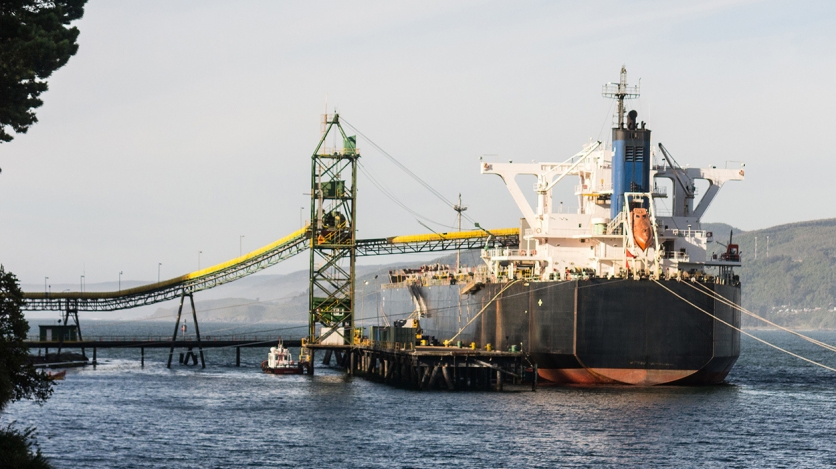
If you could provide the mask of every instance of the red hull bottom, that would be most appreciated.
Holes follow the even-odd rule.
[[[539,369],[538,374],[540,378],[559,384],[622,384],[640,386],[649,386],[669,384],[714,384],[721,383],[725,378],[728,372],[720,373],[708,373],[697,370],[658,370],[636,369],[596,368],[572,368],[570,369]]]

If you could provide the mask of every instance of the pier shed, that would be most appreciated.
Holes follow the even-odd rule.
[[[48,342],[55,341],[60,341],[73,342],[78,340],[78,325],[39,325],[39,333],[40,341],[44,341]]]

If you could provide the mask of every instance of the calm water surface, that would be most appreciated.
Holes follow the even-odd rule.
[[[252,467],[520,468],[640,466],[645,467],[819,467],[836,465],[836,373],[819,369],[744,337],[741,357],[725,385],[706,387],[541,387],[535,392],[416,392],[392,388],[320,366],[315,377],[263,375],[258,368],[268,349],[244,349],[242,368],[234,367],[234,350],[208,350],[206,370],[175,365],[166,370],[167,351],[147,349],[145,368],[139,366],[139,350],[99,350],[99,366],[69,371],[45,406],[22,401],[11,406],[0,421],[37,426],[40,446],[59,468]],[[757,331],[760,337],[832,366],[836,365],[836,355],[776,331]],[[170,333],[168,324],[123,325],[86,323],[86,334]],[[201,324],[202,335],[237,327],[233,325]],[[814,338],[836,344],[835,332],[813,332]]]

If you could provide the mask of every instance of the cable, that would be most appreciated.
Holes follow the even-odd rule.
[[[747,310],[741,306],[710,290],[705,286],[697,283],[698,286],[705,290],[705,291],[700,290],[696,287],[686,282],[686,285],[723,303],[743,313],[760,320],[779,329],[790,333],[804,340],[831,351],[836,352],[836,347],[826,343],[779,325],[769,320]]]
[[[359,163],[360,169],[363,174],[369,178],[370,182],[392,201],[411,214],[428,222],[447,228],[455,229],[456,227],[445,225],[428,218],[413,210],[403,203],[372,175],[370,171],[361,163]]]
[[[433,194],[436,197],[451,208],[456,207],[454,203],[447,199],[442,194],[396,159],[378,145],[345,119],[341,118],[342,122],[367,141],[376,149],[394,164]],[[462,212],[462,216],[470,222],[475,224],[475,221],[467,215]]]
[[[770,343],[751,334],[727,322],[708,312],[696,305],[662,284],[657,280],[652,280],[658,285],[686,303],[703,313],[713,318],[719,322],[733,329],[766,345],[812,364],[831,371],[836,372],[836,369],[809,359]]]
[[[522,280],[516,280],[509,283],[505,286],[489,301],[485,305],[476,315],[455,334],[452,338],[447,341],[445,341],[445,345],[453,341],[457,337],[478,317],[505,291],[509,288],[516,283],[520,282]]]

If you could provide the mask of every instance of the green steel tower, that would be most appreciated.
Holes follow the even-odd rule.
[[[339,115],[335,113],[331,118],[325,115],[323,134],[312,157],[311,190],[309,319],[309,339],[311,343],[353,344],[354,329],[355,295],[356,227],[357,164],[360,156],[356,148],[356,137],[346,135],[339,121]],[[334,128],[338,129],[343,149],[328,148],[326,144],[327,138]],[[322,327],[317,335],[317,324]]]

